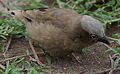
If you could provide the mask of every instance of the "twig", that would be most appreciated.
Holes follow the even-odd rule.
[[[79,4],[74,2],[74,6],[73,4],[72,9],[73,9]]]
[[[6,60],[6,53],[8,50],[10,46],[12,40],[12,36],[10,36],[10,37],[4,50],[4,51],[3,55]],[[7,62],[6,61],[6,63],[7,63]]]
[[[118,39],[110,37],[106,37],[110,40],[117,41]]]
[[[93,72],[93,74],[101,74],[105,73],[110,72],[111,68],[101,71],[97,72]],[[120,67],[119,67],[114,70],[115,71],[120,70]]]
[[[5,55],[9,48],[12,40],[12,36],[10,36],[10,37],[7,44],[5,49],[3,55]]]
[[[35,58],[38,64],[43,67],[45,66],[39,59],[33,46],[30,40],[29,41],[30,48],[31,48]]]
[[[109,49],[104,52],[110,52],[112,50],[113,52],[114,49],[108,45],[102,42],[100,43],[102,44],[108,48]]]
[[[3,7],[7,8],[7,10],[11,10],[10,9],[3,1],[5,0],[1,1],[3,0],[0,0],[0,4],[1,3]]]
[[[88,2],[86,3],[88,4],[94,4],[98,1],[93,1],[95,0]]]
[[[107,37],[108,39],[113,41],[114,42],[115,42],[120,45],[119,39],[114,38],[110,37]]]
[[[110,68],[108,69],[96,72],[93,72],[93,74],[97,74],[106,73],[110,71],[112,69]]]
[[[22,55],[9,58],[3,59],[5,60],[0,60],[0,62],[3,62],[11,60],[18,58],[25,57],[32,55],[35,55],[33,54],[30,54],[26,55]],[[36,53],[39,54],[44,54],[42,53]]]
[[[78,59],[74,53],[72,53],[72,55],[78,63],[81,63]]]
[[[2,3],[2,0],[0,0],[0,4],[1,3],[3,7],[7,7],[6,6],[3,1]]]
[[[100,43],[102,44],[108,48],[108,49],[112,50],[114,48],[112,48],[108,45],[102,42]]]
[[[59,8],[63,8],[62,5],[62,4],[60,0],[56,0],[59,7]]]
[[[120,21],[120,18],[116,18],[118,19],[109,20],[105,22],[105,24],[115,22]]]
[[[109,56],[111,63],[111,69],[109,73],[110,74],[112,74],[115,69],[114,66],[114,61],[110,55]]]
[[[0,68],[4,70],[5,70],[5,66],[1,64],[0,63]]]

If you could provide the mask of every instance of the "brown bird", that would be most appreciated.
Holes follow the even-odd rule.
[[[46,51],[50,53],[51,56],[62,56],[75,51],[79,52],[83,48],[87,47],[99,41],[103,42],[107,44],[109,44],[109,42],[107,38],[106,37],[103,26],[103,23],[100,22],[92,17],[88,15],[81,15],[76,12],[75,11],[70,9],[56,8],[51,8],[47,9],[43,9],[25,10],[21,10],[11,11],[11,14],[20,20],[25,24],[27,32],[28,32],[30,38],[35,41],[39,43]]]

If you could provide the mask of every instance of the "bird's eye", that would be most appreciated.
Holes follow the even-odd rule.
[[[13,15],[15,15],[15,13],[13,12],[10,13]]]
[[[97,35],[93,34],[91,36],[92,39],[97,39],[99,37]]]

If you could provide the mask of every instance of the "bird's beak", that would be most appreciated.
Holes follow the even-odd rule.
[[[98,41],[102,42],[108,45],[110,44],[110,42],[109,38],[105,36],[106,37],[99,38]]]

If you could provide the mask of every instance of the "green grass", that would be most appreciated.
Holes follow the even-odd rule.
[[[21,37],[25,35],[25,28],[22,23],[14,19],[4,19],[0,20],[0,39],[3,39],[1,38],[6,39],[7,39],[7,37],[11,35],[15,35],[17,37]]]
[[[47,67],[43,69],[38,66],[40,65],[38,65],[34,62],[29,62],[24,60],[24,58],[18,58],[14,60],[10,63],[8,62],[7,61],[7,65],[4,70],[0,70],[0,74],[20,74],[24,73],[29,74],[45,74],[48,73],[46,74],[51,73],[49,72]]]

